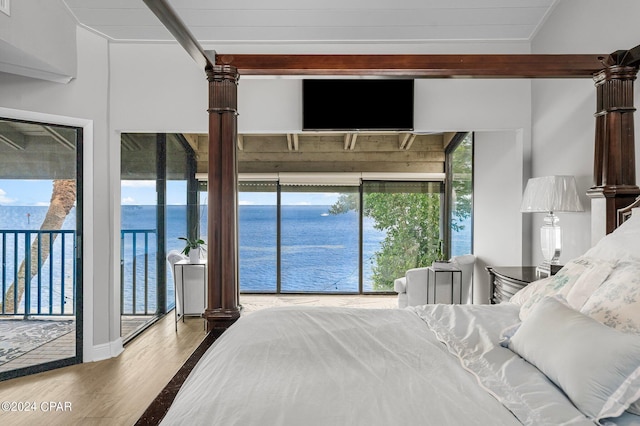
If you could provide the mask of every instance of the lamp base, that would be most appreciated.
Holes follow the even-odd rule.
[[[548,263],[550,262],[543,261],[543,263],[536,267],[536,275],[541,278],[549,277],[556,274],[564,265],[552,264]]]

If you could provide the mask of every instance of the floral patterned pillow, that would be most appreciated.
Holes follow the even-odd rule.
[[[640,334],[640,261],[629,259],[619,261],[607,279],[589,298],[581,309],[581,312],[609,326],[624,332]]]
[[[602,284],[612,270],[613,263],[609,261],[582,256],[570,261],[556,274],[547,278],[533,282],[517,293],[511,298],[510,302],[520,305],[520,319],[524,320],[536,304],[545,297],[559,295],[566,299],[574,309],[580,309],[588,296]],[[573,304],[569,300],[568,296],[575,286]]]
[[[640,334],[640,261],[632,258],[627,258],[619,261],[608,278],[591,296],[582,307],[581,312],[597,320],[606,325],[628,333]],[[636,401],[626,410],[640,416],[640,401]]]

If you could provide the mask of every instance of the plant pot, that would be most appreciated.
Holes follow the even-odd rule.
[[[201,263],[200,260],[200,248],[191,248],[189,252],[189,259],[190,263],[194,264]]]
[[[448,269],[452,266],[450,261],[444,260],[438,260],[432,262],[432,268],[437,269]]]

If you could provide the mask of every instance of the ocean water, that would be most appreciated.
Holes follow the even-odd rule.
[[[281,213],[281,292],[358,292],[359,274],[359,226],[357,213],[352,211],[338,215],[327,214],[330,206],[316,205],[297,206],[283,205]],[[249,206],[240,206],[239,217],[240,289],[247,292],[276,291],[277,262],[276,255],[277,239],[276,216],[276,206]],[[363,224],[363,256],[365,260],[363,274],[364,291],[371,291],[371,259],[384,237],[384,233],[374,229],[371,219],[366,219]]]
[[[327,205],[283,205],[281,215],[281,292],[358,292],[359,272],[359,234],[358,215],[354,211],[338,215],[329,215]],[[122,230],[149,230],[146,241],[144,234],[137,234],[135,239],[126,231],[121,243],[124,313],[133,313],[134,280],[136,284],[136,314],[146,310],[153,313],[156,308],[155,286],[156,280],[156,206],[122,206]],[[277,276],[277,236],[276,205],[241,205],[239,209],[239,279],[241,292],[275,292]],[[48,207],[16,207],[0,206],[0,229],[38,230]],[[374,229],[372,220],[363,218],[363,291],[372,291],[372,260],[386,233]],[[54,305],[61,303],[61,281],[72,290],[73,253],[71,244],[67,243],[64,256],[52,256],[53,282],[51,296]],[[177,238],[186,235],[186,206],[171,206],[166,208],[166,251],[183,249],[185,243]],[[14,243],[8,238],[4,252],[7,260],[4,269],[7,289],[13,275]],[[167,267],[167,300],[173,304],[173,291],[171,272]],[[75,210],[71,210],[62,229],[73,229],[75,224]],[[206,209],[201,207],[201,237],[206,240]],[[18,241],[18,265],[24,257],[24,241]],[[49,290],[40,293],[41,303],[49,304]],[[456,237],[468,241],[470,225],[466,231]],[[61,238],[54,243],[54,252],[61,252]],[[48,274],[50,259],[42,268]],[[37,296],[37,289],[32,291],[32,302]],[[68,306],[71,293],[65,290]],[[64,279],[59,275],[64,262]],[[145,275],[148,279],[145,290]]]

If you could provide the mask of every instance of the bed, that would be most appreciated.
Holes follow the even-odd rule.
[[[569,262],[558,274],[532,283],[507,302],[499,305],[431,305],[385,310],[319,307],[271,308],[242,317],[211,345],[188,376],[163,419],[162,425],[456,425],[590,425],[595,424],[640,425],[640,209],[634,209],[634,215],[582,256]]]

